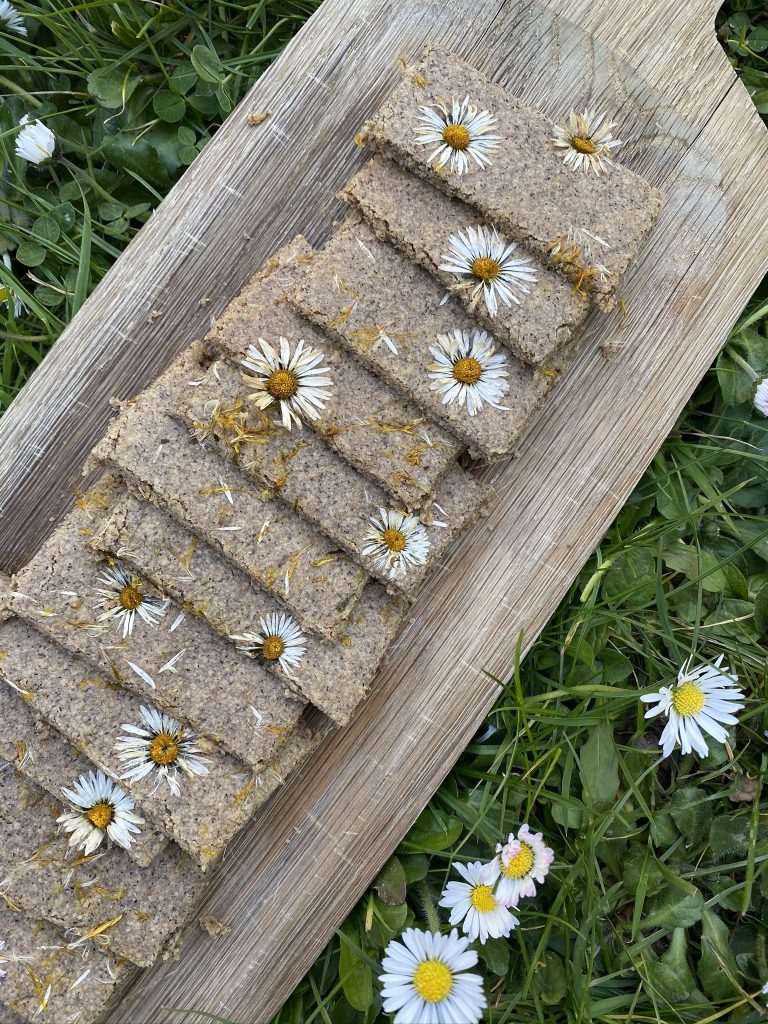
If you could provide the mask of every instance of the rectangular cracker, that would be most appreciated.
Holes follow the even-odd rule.
[[[0,684],[0,719],[3,724],[0,734],[0,759],[13,764],[17,771],[41,787],[57,800],[61,798],[61,788],[96,767],[80,750],[62,736],[60,732],[36,715],[29,702],[8,686]],[[148,823],[135,838],[127,853],[141,866],[147,866],[166,845],[166,837]],[[0,676],[5,668],[0,660]]]
[[[456,402],[444,405],[441,395],[432,389],[428,366],[435,360],[429,348],[437,344],[437,336],[450,334],[454,329],[472,332],[476,325],[454,300],[444,301],[446,290],[423,269],[407,260],[390,244],[377,238],[373,229],[356,214],[351,214],[319,253],[303,267],[299,282],[289,294],[291,301],[303,315],[328,330],[355,355],[464,440],[472,452],[491,460],[511,452],[523,427],[544,396],[551,381],[546,373],[536,370],[508,355],[509,390],[498,409],[487,404],[474,416]],[[396,343],[397,355],[379,338],[378,327],[385,324],[388,335]],[[371,260],[358,260],[360,243],[370,252]]]
[[[450,434],[424,416],[421,410],[394,391],[325,335],[297,315],[283,299],[285,291],[295,282],[302,263],[312,255],[312,249],[301,235],[270,258],[221,315],[206,340],[240,368],[250,349],[261,337],[275,347],[281,335],[293,344],[301,338],[324,356],[323,366],[336,384],[318,419],[304,421],[315,430],[351,465],[386,490],[409,510],[423,507],[433,495],[437,482],[459,455],[461,446]]]
[[[570,233],[588,231],[608,244],[600,249],[599,261],[606,271],[594,274],[594,257],[579,246],[572,247],[567,259],[555,259],[551,265],[583,284],[589,282],[591,295],[602,309],[611,309],[623,275],[654,225],[661,203],[661,194],[640,177],[616,162],[609,171],[599,174],[574,169],[563,162],[564,151],[552,145],[555,125],[541,112],[528,106],[450,51],[429,45],[418,62],[366,126],[363,135],[380,151],[449,194],[475,207],[486,219],[535,254],[547,259],[558,242],[564,244]],[[479,110],[488,110],[496,120],[493,130],[500,142],[484,168],[470,161],[470,169],[462,175],[447,167],[438,169],[429,162],[437,146],[421,144],[417,135],[423,108],[467,98]],[[563,110],[563,123],[570,112]]]
[[[153,500],[221,552],[292,611],[305,628],[331,639],[340,631],[362,591],[368,575],[306,521],[246,478],[238,478],[224,460],[195,441],[167,412],[167,390],[175,382],[165,374],[146,391],[127,405],[111,424],[104,439],[94,449],[93,458],[117,468],[139,496]]]
[[[108,508],[114,486],[111,480],[92,492],[92,508],[76,507],[65,517],[25,568],[13,577],[9,607],[69,651],[88,660],[96,669],[170,714],[188,722],[195,731],[222,746],[254,768],[270,760],[282,738],[297,722],[306,703],[286,694],[283,686],[260,666],[223,641],[200,620],[188,615],[143,580],[137,583],[144,598],[165,611],[155,624],[145,623],[137,614],[133,631],[125,637],[119,620],[102,620],[99,589],[109,563],[85,543]]]
[[[227,637],[260,632],[260,620],[281,611],[281,606],[245,574],[204,541],[196,539],[186,528],[155,506],[128,494],[114,501],[111,513],[89,543],[105,552],[118,555],[191,612],[203,616],[213,629]],[[402,598],[387,594],[379,584],[367,584],[346,623],[345,634],[333,643],[306,633],[306,652],[300,664],[289,677],[277,661],[267,663],[267,668],[340,725],[345,724],[366,693],[389,644],[394,639],[407,607]]]
[[[6,903],[83,937],[100,928],[99,939],[116,954],[143,968],[150,965],[167,949],[176,933],[194,912],[204,887],[204,874],[172,843],[148,867],[140,868],[122,849],[99,850],[88,858],[67,856],[67,836],[58,833],[56,818],[62,810],[44,791],[11,769],[0,775],[0,812],[4,840],[0,847],[0,871]]]
[[[208,775],[180,778],[180,796],[174,796],[166,784],[155,787],[156,779],[122,779],[125,769],[113,747],[125,724],[142,726],[141,699],[109,679],[94,672],[88,664],[72,656],[22,620],[12,619],[0,624],[0,673],[3,690],[14,689],[38,714],[55,727],[109,775],[120,780],[121,787],[134,799],[139,812],[149,825],[176,840],[202,869],[219,859],[230,839],[240,830],[296,763],[296,741],[311,752],[324,729],[309,709],[272,758],[255,772],[210,742],[198,741],[207,759]],[[59,784],[70,786],[79,774],[74,769],[62,777]]]
[[[394,577],[363,553],[370,543],[371,519],[379,509],[392,507],[392,500],[384,490],[351,467],[318,436],[284,428],[274,420],[269,409],[261,411],[248,400],[249,391],[239,372],[231,366],[215,365],[206,371],[189,352],[180,358],[169,371],[179,383],[167,385],[168,410],[194,432],[199,441],[238,465],[245,475],[273,489],[282,501],[288,503],[392,590],[412,596],[433,565],[438,563],[453,540],[479,513],[487,499],[483,487],[456,465],[439,483],[434,501],[441,513],[420,516],[431,547],[425,563],[411,566],[405,575]],[[185,382],[193,373],[198,385],[191,389]]]
[[[484,302],[473,300],[467,280],[440,269],[449,250],[449,237],[481,222],[476,210],[440,191],[395,163],[376,155],[347,184],[340,195],[357,209],[380,237],[387,239],[410,259],[424,268],[451,292],[477,322],[510,348],[518,358],[535,365],[546,364],[557,350],[575,344],[589,309],[584,296],[564,277],[537,260],[532,260],[538,277],[527,293],[515,292],[520,303],[500,304],[496,315],[491,317]],[[521,250],[515,256],[525,256]]]
[[[5,974],[0,983],[0,1020],[5,1024],[21,1021],[33,1022],[47,1021],[51,1024],[90,1024],[101,1019],[118,989],[124,985],[134,973],[134,967],[94,947],[87,950],[83,947],[70,948],[70,940],[58,929],[49,923],[13,910],[3,903],[0,907],[0,942],[5,944],[0,951],[0,968]],[[9,1007],[7,1014],[2,1006]]]

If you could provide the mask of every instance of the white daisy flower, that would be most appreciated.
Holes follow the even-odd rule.
[[[768,376],[759,381],[757,385],[756,391],[753,402],[754,408],[764,416],[768,417]]]
[[[517,248],[516,243],[510,243],[494,229],[481,225],[460,230],[449,238],[449,251],[441,256],[440,270],[459,275],[465,279],[451,290],[471,289],[470,308],[475,308],[482,298],[491,317],[495,316],[500,302],[507,306],[521,303],[512,289],[527,293],[531,290],[528,286],[536,282],[536,271],[528,258],[514,258],[513,254]]]
[[[56,141],[54,133],[38,119],[29,124],[29,115],[25,114],[19,122],[21,130],[16,136],[15,145],[15,153],[19,157],[35,164],[42,164],[52,157],[55,149]]]
[[[9,287],[4,286],[0,283],[0,301],[10,307],[11,300],[13,304],[14,317],[18,318],[24,310],[24,306],[22,302]],[[8,253],[2,255],[2,261],[5,267],[10,271],[12,267],[11,259]]]
[[[254,372],[256,376],[243,375],[244,382],[255,387],[257,392],[249,396],[259,409],[265,409],[275,401],[279,403],[283,426],[290,431],[293,420],[301,428],[300,414],[312,420],[318,419],[320,411],[331,396],[329,389],[334,383],[319,366],[325,355],[299,340],[293,353],[288,339],[281,336],[279,340],[279,352],[263,339],[259,338],[261,352],[253,345],[249,346],[247,357],[243,362],[244,367]]]
[[[465,882],[450,881],[441,895],[440,906],[451,909],[450,925],[461,925],[471,941],[479,940],[482,945],[489,938],[507,937],[519,922],[493,893],[494,886],[500,874],[500,864],[495,860],[489,864],[475,863],[464,865],[458,862],[454,865]]]
[[[7,0],[0,0],[0,31],[13,32],[23,36],[27,36],[27,29],[22,17],[14,6]]]
[[[506,356],[495,351],[493,340],[486,332],[475,330],[471,332],[454,329],[450,335],[437,335],[438,346],[429,348],[436,361],[428,365],[429,376],[432,380],[431,389],[443,394],[443,405],[456,401],[461,405],[465,405],[470,417],[480,411],[484,402],[498,409],[509,409],[500,404],[500,400],[509,390]]]
[[[293,617],[288,614],[273,613],[259,620],[259,632],[230,636],[237,644],[239,650],[270,662],[277,661],[282,669],[290,675],[292,670],[299,666],[306,652],[306,637]]]
[[[481,976],[466,971],[478,963],[478,953],[468,949],[469,938],[461,937],[454,928],[449,936],[409,928],[402,933],[402,942],[392,939],[386,948],[382,966],[385,973],[380,975],[384,1012],[395,1014],[393,1024],[478,1024],[487,1003]]]
[[[81,776],[71,789],[62,787],[63,796],[78,809],[66,812],[57,818],[57,822],[70,836],[69,845],[83,850],[86,857],[94,852],[106,837],[127,850],[134,840],[134,835],[139,833],[144,820],[133,812],[134,802],[119,786],[98,769]]]
[[[645,718],[649,719],[663,713],[669,718],[660,738],[663,756],[667,758],[678,744],[684,755],[694,751],[702,757],[708,755],[708,746],[702,734],[702,730],[723,744],[729,737],[724,725],[736,725],[738,721],[735,712],[744,708],[744,692],[737,686],[738,676],[725,665],[722,672],[723,654],[711,665],[701,665],[692,670],[690,657],[679,670],[677,683],[670,687],[662,687],[658,693],[640,695],[641,702],[657,705],[646,712]]]
[[[480,168],[491,164],[490,154],[499,146],[499,136],[491,132],[497,121],[487,110],[478,111],[466,95],[463,101],[453,100],[450,109],[442,103],[421,107],[420,125],[416,130],[419,144],[438,147],[428,156],[428,163],[440,169],[447,166],[450,171],[460,175],[468,171],[472,159]]]
[[[141,706],[140,711],[145,724],[138,726],[126,723],[121,726],[126,735],[120,735],[115,742],[115,750],[127,769],[120,778],[126,780],[139,780],[156,773],[157,781],[152,793],[156,791],[164,778],[174,796],[179,796],[181,791],[178,778],[179,770],[191,777],[207,775],[209,770],[201,750],[196,744],[196,734],[174,718],[157,710]]]
[[[498,883],[495,890],[496,899],[506,906],[516,907],[522,898],[535,896],[536,892],[536,883],[543,884],[554,857],[554,851],[546,846],[541,832],[532,833],[527,824],[523,824],[516,835],[510,832],[506,844],[496,844],[497,855],[495,862],[499,869]]]
[[[598,115],[593,111],[585,110],[582,114],[571,111],[566,125],[555,125],[555,134],[552,141],[555,148],[565,150],[564,163],[577,171],[581,170],[588,172],[591,168],[597,175],[612,164],[612,151],[622,145],[621,140],[614,139],[611,130],[616,126],[604,115]]]
[[[105,568],[104,573],[97,578],[106,586],[95,590],[103,597],[97,602],[96,607],[105,609],[98,618],[98,622],[116,620],[122,627],[123,638],[132,635],[136,614],[149,626],[155,626],[165,613],[167,604],[151,594],[144,593],[144,584],[139,576],[129,573],[119,561],[115,560]]]
[[[403,576],[412,565],[424,564],[431,544],[426,529],[416,516],[391,509],[380,508],[377,515],[369,519],[369,530],[365,540],[372,542],[363,548],[362,555],[371,558],[375,567],[392,579]]]

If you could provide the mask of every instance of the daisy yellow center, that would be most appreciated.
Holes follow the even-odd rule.
[[[476,384],[479,380],[482,374],[482,367],[478,360],[472,357],[464,357],[456,362],[453,366],[453,376],[459,382],[466,385]]]
[[[299,384],[298,377],[293,371],[286,369],[280,369],[272,372],[267,383],[267,388],[270,394],[275,398],[281,400],[286,400],[295,396],[298,390]]]
[[[521,843],[519,852],[505,863],[502,858],[502,872],[505,877],[516,879],[524,877],[532,868],[534,861],[533,851],[527,844]]]
[[[470,268],[473,275],[480,280],[488,282],[496,280],[499,276],[501,272],[501,265],[498,260],[491,257],[477,257],[472,262]]]
[[[173,763],[178,757],[180,750],[178,737],[165,732],[157,734],[151,741],[149,748],[149,756],[156,765],[165,766]]]
[[[405,536],[402,531],[391,529],[386,529],[382,536],[382,541],[389,550],[395,553],[400,553],[405,549],[407,541]]]
[[[491,887],[486,885],[478,885],[473,887],[471,895],[471,901],[474,908],[482,913],[488,913],[496,909],[496,902]]]
[[[285,650],[285,643],[281,637],[274,635],[265,638],[262,647],[262,653],[265,659],[270,660],[278,660]]]
[[[672,705],[675,711],[682,717],[688,717],[696,715],[705,707],[705,696],[701,689],[691,682],[686,681],[676,688],[672,695]]]
[[[85,816],[90,823],[96,828],[102,830],[106,829],[112,821],[114,816],[114,810],[112,806],[105,802],[99,802],[91,807],[86,813]]]
[[[454,149],[464,151],[470,146],[470,134],[465,126],[458,124],[447,124],[443,131],[443,141],[450,147]]]
[[[142,596],[141,591],[135,584],[130,584],[122,588],[119,594],[119,602],[122,608],[129,611],[137,609],[142,604]]]
[[[580,153],[590,155],[594,154],[596,151],[596,146],[590,138],[582,136],[574,136],[572,139],[572,146]]]
[[[445,1000],[453,988],[453,976],[448,966],[437,960],[425,960],[419,964],[414,973],[413,982],[417,994],[426,1002],[435,1004]]]

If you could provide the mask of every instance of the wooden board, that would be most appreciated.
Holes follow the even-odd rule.
[[[590,349],[555,391],[521,443],[521,455],[488,472],[502,496],[492,514],[460,542],[419,601],[374,694],[352,726],[334,736],[235,842],[211,888],[204,911],[231,926],[219,939],[193,930],[177,958],[144,973],[111,1019],[117,1024],[159,1024],[182,1019],[168,1007],[199,1009],[245,1024],[266,1020],[279,1007],[442,780],[497,694],[484,669],[501,678],[509,674],[518,635],[529,647],[654,454],[767,267],[768,145],[766,133],[714,37],[713,19],[719,0],[549,0],[546,8],[524,0],[327,0],[229,119],[92,296],[0,423],[0,570],[15,568],[31,553],[68,503],[83,457],[105,427],[110,395],[126,396],[146,384],[188,341],[200,336],[262,258],[300,229],[319,243],[339,211],[332,195],[366,156],[351,141],[360,124],[398,80],[397,57],[413,58],[427,38],[448,44],[532,103],[559,117],[587,104],[615,113],[627,143],[622,159],[667,192],[661,222],[623,288],[625,310],[592,319]],[[247,113],[271,110],[259,127],[248,126]],[[602,343],[618,349],[610,362],[597,349]]]

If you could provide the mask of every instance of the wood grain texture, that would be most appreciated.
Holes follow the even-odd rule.
[[[587,350],[528,429],[517,457],[486,472],[502,496],[490,516],[463,538],[419,599],[372,696],[352,726],[334,735],[234,843],[211,887],[204,912],[228,923],[230,932],[215,939],[191,931],[178,957],[145,972],[110,1019],[113,1024],[162,1024],[183,1019],[172,1008],[199,1009],[246,1024],[267,1020],[284,1000],[443,778],[497,695],[487,673],[508,676],[520,632],[529,647],[656,451],[762,275],[768,261],[768,140],[764,129],[714,37],[714,0],[656,0],[643,11],[631,0],[548,0],[547,8],[524,0],[328,0],[235,111],[90,299],[0,423],[0,568],[13,568],[34,549],[68,501],[84,455],[103,430],[111,394],[127,395],[144,385],[221,310],[263,257],[299,230],[321,242],[339,209],[332,196],[366,156],[351,141],[359,126],[397,81],[399,55],[411,60],[428,38],[450,46],[527,100],[560,118],[572,108],[595,105],[615,113],[627,143],[622,159],[667,194],[660,223],[622,290],[626,310],[591,318]],[[246,125],[250,110],[274,112],[257,129]],[[604,343],[617,351],[610,361],[598,349]]]

